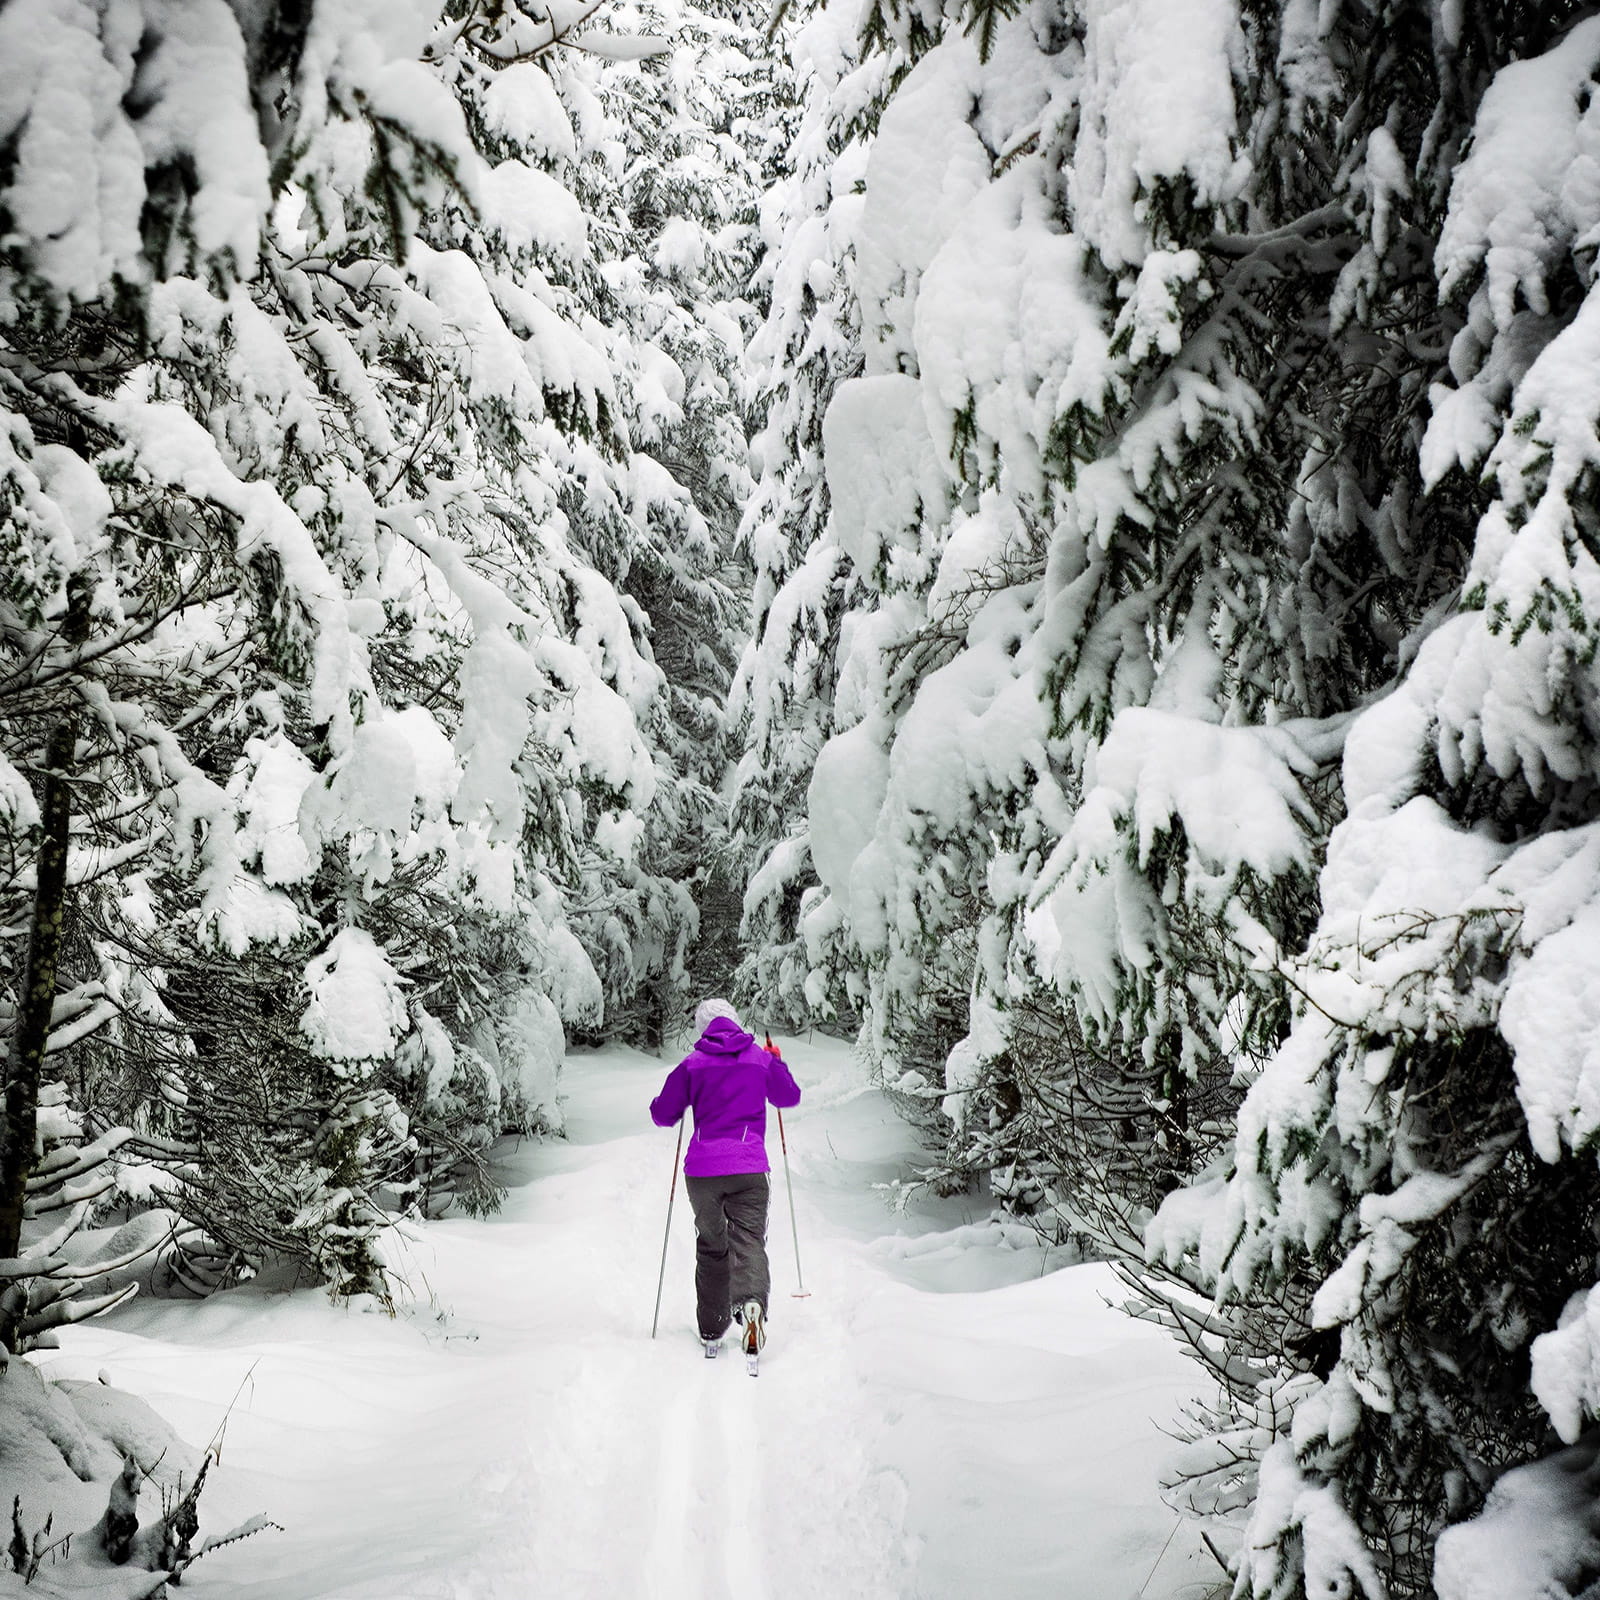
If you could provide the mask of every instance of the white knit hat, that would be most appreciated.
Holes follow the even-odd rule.
[[[741,1031],[747,1031],[732,1004],[725,999],[717,998],[708,998],[700,1003],[695,1013],[694,1026],[697,1035],[705,1032],[712,1020],[720,1017],[731,1020]]]

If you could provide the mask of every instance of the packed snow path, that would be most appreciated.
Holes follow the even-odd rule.
[[[246,1288],[198,1305],[147,1301],[110,1322],[70,1331],[49,1368],[66,1376],[94,1374],[146,1395],[196,1444],[212,1437],[235,1394],[221,1462],[201,1507],[213,1529],[261,1510],[285,1526],[207,1559],[185,1583],[185,1594],[296,1600],[1054,1600],[1168,1600],[1201,1594],[1220,1574],[1157,1498],[1156,1475],[1171,1443],[1161,1433],[1197,1379],[1165,1337],[1107,1307],[1115,1282],[1099,1266],[1056,1270],[1022,1232],[963,1223],[960,1201],[897,1219],[871,1185],[903,1174],[913,1141],[881,1096],[856,1086],[841,1047],[795,1041],[788,1050],[808,1097],[787,1119],[809,1299],[793,1299],[794,1263],[780,1170],[774,1174],[772,1331],[759,1379],[749,1379],[730,1335],[723,1360],[704,1360],[692,1324],[692,1223],[679,1184],[659,1338],[648,1337],[674,1140],[649,1125],[645,1108],[670,1063],[623,1050],[574,1058],[566,1075],[568,1140],[524,1145],[507,1157],[508,1204],[491,1220],[452,1220],[420,1229],[399,1262],[412,1298],[400,1316],[330,1306],[320,1291]]]

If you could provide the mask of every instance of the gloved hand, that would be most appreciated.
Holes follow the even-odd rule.
[[[765,1034],[765,1043],[764,1047],[769,1054],[778,1060],[782,1060],[781,1052],[772,1039],[770,1032]]]

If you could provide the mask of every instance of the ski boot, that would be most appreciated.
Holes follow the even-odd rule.
[[[740,1320],[743,1328],[742,1344],[746,1359],[747,1372],[752,1376],[758,1375],[759,1366],[759,1354],[765,1342],[764,1316],[759,1301],[753,1299],[745,1302],[741,1310]]]

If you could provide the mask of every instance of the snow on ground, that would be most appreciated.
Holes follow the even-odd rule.
[[[671,1063],[621,1049],[574,1057],[566,1073],[568,1139],[507,1151],[508,1204],[491,1220],[451,1220],[416,1230],[401,1263],[413,1299],[400,1316],[331,1306],[319,1290],[234,1290],[201,1304],[148,1301],[63,1335],[62,1350],[39,1356],[50,1377],[107,1377],[143,1397],[201,1446],[227,1421],[222,1456],[202,1504],[205,1528],[221,1529],[260,1511],[285,1526],[207,1557],[184,1582],[185,1593],[254,1600],[733,1600],[1198,1600],[1221,1574],[1157,1497],[1164,1433],[1198,1376],[1162,1335],[1108,1307],[1115,1280],[1099,1265],[1060,1269],[1021,1233],[988,1225],[955,1200],[894,1216],[872,1186],[903,1175],[915,1149],[909,1132],[879,1095],[856,1084],[845,1047],[819,1039],[785,1045],[808,1097],[787,1119],[808,1299],[798,1299],[781,1171],[774,1174],[772,1330],[759,1379],[748,1379],[732,1343],[718,1363],[702,1359],[692,1323],[692,1223],[679,1185],[659,1338],[649,1337],[674,1137],[649,1125],[645,1107]]]

